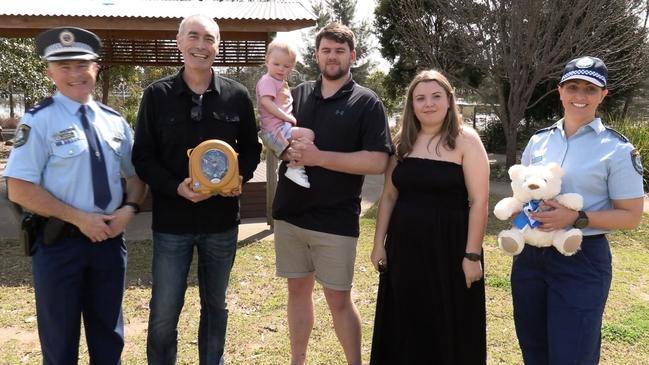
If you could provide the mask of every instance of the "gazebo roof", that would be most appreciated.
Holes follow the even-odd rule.
[[[32,0],[3,0],[0,9],[0,37],[32,37],[49,28],[60,26],[76,26],[91,30],[100,36],[104,45],[101,62],[105,64],[174,65],[182,64],[182,57],[176,48],[175,39],[179,22],[186,16],[194,14],[204,14],[215,19],[219,24],[221,35],[220,51],[215,63],[220,66],[237,66],[263,64],[266,45],[275,32],[296,30],[316,25],[316,17],[298,1],[238,2],[135,0],[82,0],[54,1]]]

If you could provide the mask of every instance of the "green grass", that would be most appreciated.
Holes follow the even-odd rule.
[[[244,244],[239,247],[228,294],[230,313],[226,351],[228,364],[280,365],[288,363],[288,331],[285,316],[286,294],[285,281],[274,277],[274,253],[272,241],[259,241]],[[614,233],[610,237],[613,253],[614,276],[604,321],[601,364],[649,364],[649,249],[649,216],[645,215],[640,228],[634,231]],[[35,312],[29,259],[21,256],[18,244],[10,240],[0,242],[0,364],[41,364],[40,351],[36,331]],[[489,364],[522,364],[514,330],[509,280],[511,258],[500,253],[495,244],[495,234],[507,225],[490,218],[485,245],[488,327],[488,352]],[[126,346],[123,356],[123,364],[145,365],[145,347],[150,291],[150,273],[151,241],[129,242],[129,267],[124,305],[126,328]],[[361,220],[361,237],[359,243],[353,297],[361,313],[363,334],[363,355],[365,362],[369,360],[377,281],[377,275],[372,268],[368,258],[371,250],[374,225],[373,219],[365,218]],[[314,296],[316,304],[316,323],[311,338],[308,355],[310,365],[333,365],[344,364],[344,356],[334,334],[331,320],[322,292],[318,289]],[[198,289],[193,266],[179,327],[178,364],[198,364],[196,339],[199,309]],[[83,344],[80,353],[80,363],[87,363],[87,351]]]
[[[647,336],[649,332],[649,305],[643,305],[635,304],[618,323],[604,324],[602,332],[605,339],[615,342],[620,342],[632,345],[640,343],[644,340],[643,336]]]

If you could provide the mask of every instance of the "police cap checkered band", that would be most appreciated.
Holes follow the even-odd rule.
[[[602,60],[595,57],[586,56],[571,60],[565,67],[560,81],[560,85],[569,80],[577,79],[581,79],[603,88],[607,86],[608,71],[606,66]]]
[[[36,39],[36,49],[39,55],[44,59],[48,61],[75,60],[93,60],[98,58],[98,53],[101,47],[101,41],[95,34],[82,28],[70,27],[58,27],[46,31],[38,35]]]

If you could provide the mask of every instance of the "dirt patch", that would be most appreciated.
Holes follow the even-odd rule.
[[[125,337],[137,336],[146,332],[148,325],[148,321],[143,318],[133,318],[129,323],[125,323],[124,327]]]
[[[29,330],[13,326],[8,327],[0,327],[0,349],[4,343],[11,341],[16,341],[19,343],[20,347],[25,349],[32,348],[37,349],[39,345],[38,331],[34,330]],[[135,318],[129,322],[131,323],[125,323],[125,338],[134,338],[146,333],[147,323],[146,319],[140,318]]]
[[[13,340],[15,340],[22,344],[38,344],[39,340],[37,331],[33,330],[26,330],[21,328],[15,327],[4,327],[0,329],[0,346],[6,342]]]

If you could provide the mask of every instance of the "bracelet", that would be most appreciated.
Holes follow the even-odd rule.
[[[140,208],[139,204],[138,204],[134,202],[126,202],[122,204],[122,207],[127,206],[129,206],[133,208],[134,212],[134,214],[138,214],[140,212]]]

